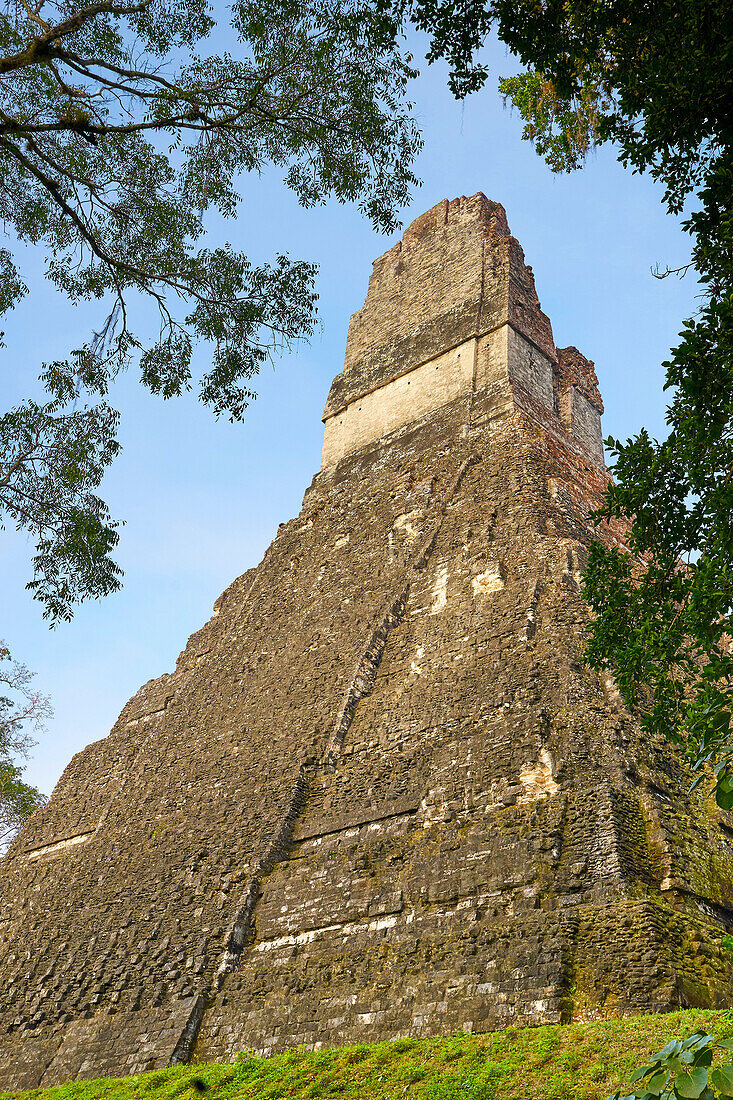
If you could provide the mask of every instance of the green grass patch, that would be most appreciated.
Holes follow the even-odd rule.
[[[266,1059],[243,1053],[234,1063],[178,1067],[127,1078],[72,1082],[58,1087],[0,1094],[0,1100],[136,1100],[294,1100],[544,1100],[600,1100],[628,1081],[631,1073],[669,1039],[707,1030],[719,1038],[733,1036],[733,1012],[690,1011],[540,1028],[516,1028],[479,1035],[465,1034],[433,1039],[405,1039],[312,1051],[298,1049]]]

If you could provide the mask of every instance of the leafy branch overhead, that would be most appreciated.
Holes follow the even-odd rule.
[[[103,501],[95,493],[105,469],[119,451],[115,436],[118,414],[105,404],[64,412],[54,402],[43,405],[28,401],[0,417],[0,508],[4,516],[35,539],[34,577],[29,586],[54,620],[68,617],[70,607],[85,596],[101,597],[117,589],[120,571],[109,555],[118,541],[116,528]]]
[[[663,185],[665,205],[675,215],[692,208],[682,224],[692,239],[692,269],[701,283],[700,310],[685,325],[665,367],[669,395],[667,439],[655,441],[644,430],[628,441],[609,440],[616,474],[600,518],[621,518],[630,528],[626,549],[593,545],[584,589],[595,611],[588,654],[594,666],[613,670],[623,695],[648,729],[682,744],[694,766],[715,765],[719,806],[733,810],[733,526],[733,85],[733,8],[727,0],[619,0],[615,3],[583,0],[539,4],[532,0],[382,0],[392,12],[411,20],[431,36],[429,59],[444,58],[450,66],[450,85],[459,98],[484,83],[488,75],[478,50],[493,30],[523,63],[526,71],[500,81],[500,91],[524,118],[524,133],[555,172],[579,168],[588,152],[601,143],[613,141],[624,164],[649,174]]]
[[[198,380],[199,397],[217,414],[239,420],[254,394],[250,382],[268,356],[312,334],[316,317],[315,266],[283,255],[256,266],[234,247],[204,247],[204,213],[211,209],[230,219],[240,208],[237,179],[275,165],[304,207],[322,203],[328,197],[357,202],[377,229],[391,230],[415,180],[410,167],[420,143],[406,98],[411,59],[400,49],[396,21],[364,0],[316,0],[308,4],[235,0],[225,53],[208,54],[216,29],[206,0],[73,3],[66,0],[4,0],[0,6],[0,216],[18,240],[45,247],[50,278],[72,302],[99,299],[101,323],[79,346],[43,370],[50,401],[43,410],[44,430],[63,434],[67,406],[82,394],[104,398],[116,374],[136,358],[144,386],[167,399],[193,386],[192,352],[199,341],[211,348],[211,365]],[[79,557],[67,556],[68,586],[56,585],[37,573],[31,585],[53,619],[70,615],[73,601],[114,587],[105,553],[91,558],[95,579]],[[12,308],[27,291],[9,243],[0,253],[0,313]],[[101,472],[112,457],[114,419],[104,404],[83,414],[107,431],[85,473]],[[41,459],[34,460],[41,512],[31,517],[29,529],[47,528],[54,506],[54,486],[44,490]],[[146,340],[133,319],[143,300],[153,302],[158,319],[157,334]],[[31,505],[5,513],[24,527]],[[32,411],[24,406],[8,415],[25,422]],[[47,543],[38,557],[55,553]]]

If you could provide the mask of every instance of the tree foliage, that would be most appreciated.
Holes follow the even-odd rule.
[[[88,596],[104,596],[118,587],[120,570],[110,556],[119,536],[105,504],[94,492],[118,448],[115,437],[118,414],[106,404],[63,412],[56,403],[39,404],[28,401],[0,417],[0,514],[35,538],[34,575],[29,587],[43,604],[47,615],[56,620],[68,617],[74,603]]]
[[[0,850],[4,849],[31,813],[46,803],[39,790],[23,782],[23,768],[19,761],[26,757],[33,743],[27,727],[40,731],[51,714],[49,699],[31,689],[32,674],[20,663],[14,662],[5,643],[0,640]]]
[[[251,380],[267,357],[312,333],[316,317],[315,266],[280,254],[268,263],[254,264],[232,245],[210,248],[205,245],[205,213],[210,210],[231,219],[240,209],[237,179],[274,165],[305,208],[334,198],[357,203],[378,229],[391,230],[415,180],[410,165],[421,143],[406,101],[411,59],[401,48],[395,20],[365,0],[234,0],[225,51],[211,52],[218,29],[205,0],[91,0],[0,0],[0,214],[10,239],[0,253],[0,313],[15,306],[27,290],[12,255],[13,239],[45,248],[48,277],[71,302],[100,301],[99,329],[42,370],[48,404],[25,403],[1,421],[15,451],[4,471],[10,496],[0,497],[6,515],[39,539],[32,589],[53,621],[70,616],[75,600],[109,591],[120,581],[108,555],[116,537],[106,509],[93,493],[115,451],[115,416],[104,401],[114,377],[134,360],[149,391],[168,399],[197,384],[201,399],[216,414],[239,420],[253,395]],[[155,304],[157,331],[148,340],[133,319],[145,299]],[[194,379],[191,356],[197,342],[210,348],[210,367]],[[80,460],[78,445],[85,437],[92,452]],[[63,440],[70,446],[68,464],[60,457]],[[39,450],[28,452],[29,430]],[[77,400],[93,402],[77,412]]]
[[[593,666],[613,669],[625,699],[648,728],[681,744],[696,767],[713,764],[717,774],[716,796],[721,807],[733,810],[733,766],[731,612],[733,608],[733,135],[733,7],[725,0],[542,0],[386,0],[392,10],[431,34],[430,59],[445,58],[451,67],[450,85],[459,98],[483,84],[488,76],[478,51],[493,28],[527,68],[523,73],[500,81],[500,90],[522,115],[525,133],[555,172],[579,168],[589,150],[603,142],[615,142],[621,161],[635,171],[646,171],[663,185],[666,207],[676,215],[692,209],[681,224],[692,238],[692,266],[702,286],[699,313],[686,322],[666,367],[668,436],[659,442],[643,431],[628,441],[609,440],[616,476],[599,517],[624,519],[629,525],[628,552],[593,544],[584,590],[596,613],[587,654]]]

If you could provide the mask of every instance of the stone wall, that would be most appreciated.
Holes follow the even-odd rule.
[[[483,375],[487,365],[505,400],[504,413],[516,404],[515,390],[523,391],[545,408],[561,414],[565,430],[598,461],[603,461],[600,427],[601,400],[592,364],[573,347],[556,352],[549,320],[540,309],[531,268],[525,264],[523,250],[509,232],[504,208],[480,195],[438,204],[411,224],[401,241],[375,262],[364,307],[351,318],[343,373],[335,377],[324,412],[325,425],[322,469],[327,470],[347,455],[463,395],[469,423],[477,390],[485,393],[487,380]]]
[[[560,417],[567,432],[602,462],[604,455],[601,428],[601,417],[603,406],[593,362],[587,359],[574,346],[559,350],[556,368],[557,406]]]
[[[577,352],[563,375],[536,305],[533,326],[506,322],[475,338],[469,388],[452,346],[432,355],[457,382],[408,418],[333,455],[306,493],[300,515],[282,526],[260,565],[234,582],[180,656],[175,671],[147,685],[127,704],[111,734],[74,757],[46,809],[32,819],[1,864],[0,1087],[21,1087],[150,1068],[192,1058],[230,1058],[238,1051],[485,1028],[731,1001],[731,973],[720,938],[733,924],[733,823],[701,792],[688,796],[689,779],[664,745],[649,743],[622,706],[611,682],[585,669],[581,658],[587,612],[579,591],[592,522],[608,478],[597,452],[570,433],[562,398],[571,388],[599,413],[589,366]],[[464,237],[502,227],[498,207],[479,196],[430,211],[375,275],[377,294],[396,276],[400,254],[442,248],[454,216]],[[529,275],[506,231],[504,259],[531,310]],[[369,395],[418,375],[430,357],[393,376],[371,374]],[[378,316],[371,304],[354,331],[366,348]],[[401,326],[396,306],[384,330],[396,347]],[[463,246],[450,261],[470,263]]]
[[[504,422],[500,428],[453,440],[449,459],[456,465],[478,449],[479,461],[466,468],[423,570],[412,579],[402,616],[389,635],[372,691],[360,702],[337,767],[315,775],[288,854],[263,883],[251,945],[205,1016],[194,1054],[205,1061],[247,1047],[266,1052],[301,1043],[368,1041],[390,1035],[421,1035],[669,1008],[682,1003],[728,1003],[730,974],[719,936],[730,920],[733,893],[719,861],[715,878],[726,899],[691,878],[699,862],[687,847],[687,871],[671,889],[663,853],[682,852],[691,820],[696,822],[695,844],[733,869],[720,812],[687,803],[685,781],[659,746],[648,746],[620,706],[611,686],[581,668],[580,657],[586,613],[578,588],[588,537],[588,510],[599,501],[603,480],[548,440],[528,438],[526,422]],[[436,429],[435,420],[392,442],[402,458],[438,449],[425,441]],[[429,509],[412,509],[396,519],[392,535],[420,543]],[[685,826],[660,845],[660,831],[685,818]]]
[[[408,423],[421,419],[424,415],[462,395],[470,396],[474,381],[477,340],[474,338],[406,372],[357,398],[325,421],[322,468],[332,467],[346,455],[358,450]]]

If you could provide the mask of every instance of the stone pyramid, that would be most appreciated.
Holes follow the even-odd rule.
[[[703,793],[689,800],[687,778],[670,753],[642,736],[608,680],[586,669],[581,658],[588,612],[579,588],[595,508],[607,482],[600,431],[602,404],[592,363],[572,347],[559,350],[502,207],[480,195],[440,203],[412,224],[397,245],[375,262],[365,305],[351,320],[344,371],[335,378],[326,409],[323,460],[297,518],[282,526],[260,565],[238,578],[217,602],[212,619],[190,638],[174,672],[149,683],[127,704],[110,735],[73,758],[45,810],[32,818],[1,863],[0,1083],[5,1089],[144,1070],[191,1059],[228,1059],[237,1052],[474,1030],[731,1002],[731,968],[720,938],[733,922],[733,828]]]

